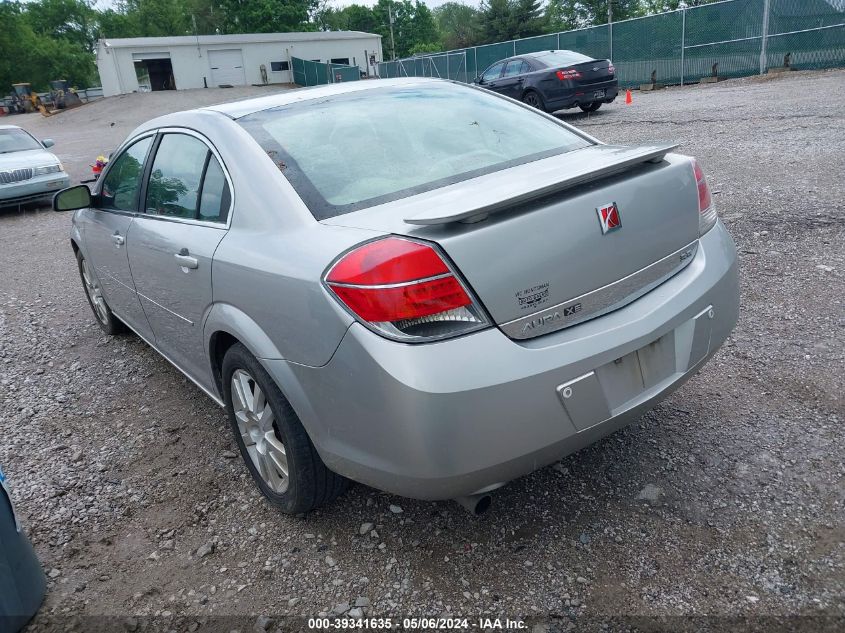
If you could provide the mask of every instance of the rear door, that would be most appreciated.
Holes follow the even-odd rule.
[[[498,92],[509,97],[517,99],[521,99],[522,95],[524,79],[523,75],[529,71],[529,66],[523,59],[514,59],[507,62],[501,77],[498,81]]]
[[[165,131],[160,135],[144,192],[143,213],[138,216],[131,229],[128,241],[129,260],[140,300],[147,314],[160,351],[206,388],[211,388],[213,381],[202,335],[204,320],[212,302],[211,265],[214,252],[226,233],[231,205],[231,189],[219,156],[201,136],[185,131]]]
[[[141,183],[149,151],[153,143],[154,135],[148,135],[130,144],[124,151],[111,161],[101,181],[99,195],[95,197],[95,207],[82,210],[77,217],[82,233],[87,257],[92,264],[103,294],[113,311],[134,330],[149,340],[153,340],[153,334],[139,300],[132,278],[127,252],[126,240],[138,208]]]

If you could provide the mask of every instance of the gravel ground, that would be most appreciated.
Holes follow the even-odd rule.
[[[337,502],[304,518],[285,517],[265,505],[241,465],[222,410],[135,336],[106,337],[97,328],[85,300],[68,243],[70,215],[32,209],[0,213],[0,461],[11,480],[16,506],[50,578],[47,600],[32,629],[69,615],[173,616],[182,628],[205,616],[239,615],[263,628],[275,625],[257,617],[367,612],[372,615],[553,616],[552,629],[611,616],[739,616],[845,616],[845,442],[843,438],[845,369],[845,70],[739,80],[635,95],[633,106],[616,103],[590,116],[561,115],[607,142],[680,141],[682,152],[697,155],[709,177],[721,215],[736,239],[741,257],[742,311],[736,332],[701,373],[635,425],[497,492],[491,512],[473,519],[455,504],[413,501],[357,486]],[[98,152],[110,150],[135,124],[156,114],[259,91],[258,89],[142,94],[110,99],[45,120],[34,114],[13,119],[38,135],[56,138],[56,151],[78,179]],[[802,619],[795,626],[817,630],[822,620]]]

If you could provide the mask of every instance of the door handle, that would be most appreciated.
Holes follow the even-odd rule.
[[[122,246],[125,242],[125,238],[118,233],[114,233],[112,237],[114,244],[118,246]]]
[[[178,265],[185,268],[194,269],[198,269],[198,259],[189,255],[189,252],[187,248],[184,248],[174,255]]]

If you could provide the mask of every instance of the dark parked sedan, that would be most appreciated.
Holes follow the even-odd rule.
[[[608,60],[597,60],[573,51],[563,50],[552,50],[515,56],[495,63],[489,67],[475,80],[476,84],[526,103],[541,110],[549,112],[578,106],[585,112],[597,111],[603,103],[611,103],[618,95],[618,83],[612,63]]]

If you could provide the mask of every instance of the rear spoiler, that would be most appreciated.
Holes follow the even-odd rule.
[[[464,183],[445,188],[425,201],[426,211],[405,218],[404,222],[415,225],[438,225],[456,222],[471,223],[486,219],[491,214],[551,194],[622,172],[636,165],[647,162],[659,163],[668,152],[676,148],[679,144],[661,144],[628,147],[605,145],[596,145],[539,161],[527,163],[511,169],[505,178],[496,178],[501,172],[479,177],[485,181],[480,193],[468,204],[461,194],[465,194]]]

